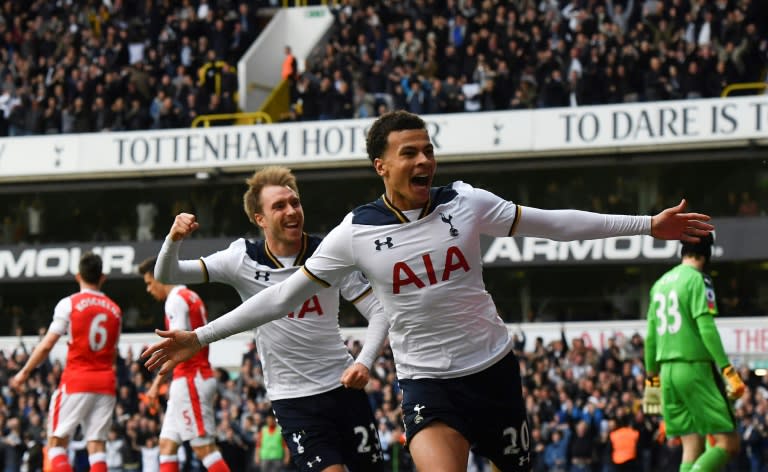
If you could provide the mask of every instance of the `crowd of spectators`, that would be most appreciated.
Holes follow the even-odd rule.
[[[643,375],[643,342],[639,335],[618,342],[610,338],[605,346],[590,346],[578,337],[567,342],[565,336],[545,346],[541,339],[527,340],[522,332],[515,335],[530,423],[529,437],[534,471],[614,472],[612,432],[623,426],[639,432],[634,450],[637,471],[677,470],[681,453],[679,441],[665,437],[659,418],[642,415],[641,406]],[[12,352],[0,352],[0,384],[4,385],[0,399],[0,462],[5,472],[42,471],[48,401],[61,372],[59,361],[43,363],[20,392],[8,389],[8,380],[26,360],[28,347],[20,346]],[[259,356],[252,343],[237,369],[217,369],[218,393],[216,402],[217,442],[232,470],[258,471],[254,458],[254,441],[271,408],[263,386]],[[157,470],[157,436],[163,413],[163,406],[150,404],[145,395],[153,376],[129,353],[118,361],[118,400],[107,448],[110,471]],[[377,419],[385,460],[397,470],[406,472],[412,470],[407,449],[403,448],[400,398],[391,351],[386,345],[372,369],[372,379],[366,388]],[[739,456],[729,464],[727,471],[761,472],[768,463],[768,377],[758,377],[746,367],[740,371],[748,386],[747,394],[733,405],[743,444]],[[76,470],[87,470],[87,456],[83,442],[75,438],[69,450]],[[183,470],[198,471],[201,466],[188,451],[182,458]],[[489,471],[483,461],[473,459],[467,470]],[[361,348],[359,341],[349,339],[346,344],[354,356]]]
[[[5,0],[0,7],[0,136],[11,136],[188,127],[197,115],[236,111],[237,80],[233,66],[260,31],[256,11],[261,2],[197,1],[101,1],[97,0],[56,2],[48,0],[25,2]]]
[[[768,61],[768,9],[763,1],[743,0],[537,0],[499,1],[446,0],[431,1],[364,3],[344,2],[336,8],[336,32],[318,59],[312,61],[296,85],[294,119],[308,120],[375,116],[388,109],[406,109],[417,114],[482,111],[715,97],[730,83],[761,81]]]
[[[420,0],[405,2],[331,2],[336,30],[322,52],[308,61],[306,71],[293,82],[293,107],[287,119],[311,120],[375,116],[392,108],[406,109],[419,114],[584,105],[718,96],[727,83],[760,81],[768,62],[766,41],[768,10],[763,2],[754,0]],[[261,30],[258,9],[273,6],[271,1],[200,0],[135,2],[131,1],[25,2],[5,0],[0,9],[0,136],[187,127],[198,115],[236,111],[237,82],[234,65]]]

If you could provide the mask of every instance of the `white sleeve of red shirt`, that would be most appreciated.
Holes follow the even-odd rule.
[[[169,295],[165,303],[165,310],[170,330],[190,330],[191,328],[189,320],[189,307],[184,298],[179,295],[176,291],[172,291]]]
[[[53,319],[49,327],[49,331],[63,336],[67,334],[72,310],[72,303],[70,297],[65,297],[59,301],[54,310]]]

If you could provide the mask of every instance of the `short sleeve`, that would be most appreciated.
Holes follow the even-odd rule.
[[[176,293],[172,293],[167,299],[165,305],[166,316],[168,320],[169,325],[168,329],[173,330],[189,330],[191,329],[189,321],[189,307],[184,298]]]
[[[241,238],[231,243],[228,248],[222,250],[201,258],[203,264],[207,273],[208,282],[217,282],[231,285],[231,274],[234,274],[233,268],[239,266],[243,254],[246,250],[245,245],[245,241]]]
[[[498,237],[509,236],[514,233],[514,228],[519,218],[519,209],[517,205],[502,198],[486,190],[473,187],[471,185],[461,182],[456,182],[455,185],[456,190],[465,195],[477,218],[480,233]]]
[[[72,308],[71,297],[66,297],[59,301],[54,310],[53,320],[49,327],[49,331],[53,332],[62,336],[66,335],[68,330]]]
[[[691,315],[695,318],[707,314],[714,316],[718,314],[716,303],[716,297],[712,281],[707,275],[700,278],[696,278],[691,293],[691,303],[692,311]]]
[[[353,257],[351,240],[352,232],[352,213],[346,216],[344,220],[325,237],[313,254],[305,263],[304,270],[309,277],[324,286],[335,286],[340,287],[344,278],[351,274],[356,270]]]
[[[353,303],[355,303],[370,293],[372,289],[368,280],[363,273],[359,271],[355,271],[343,278],[339,285],[340,292],[343,298]]]

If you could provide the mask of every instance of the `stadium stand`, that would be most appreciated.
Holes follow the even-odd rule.
[[[752,1],[568,1],[547,0],[502,2],[427,2],[383,4],[364,6],[343,5],[336,9],[336,30],[319,61],[311,65],[298,84],[295,102],[303,112],[296,118],[308,120],[376,116],[389,109],[404,109],[421,114],[587,105],[719,96],[726,84],[763,80],[766,66],[766,5]]]
[[[284,116],[288,120],[318,120],[376,116],[389,109],[406,109],[419,114],[601,104],[719,96],[727,84],[762,81],[768,62],[766,36],[768,9],[763,2],[746,0],[594,1],[499,1],[457,2],[374,3],[363,7],[353,2],[334,5],[335,31],[323,51],[294,85],[292,111]],[[237,80],[233,66],[259,32],[258,2],[112,2],[36,2],[24,9],[19,2],[8,2],[0,21],[0,62],[2,73],[0,135],[6,136],[187,127],[197,115],[236,112]]]
[[[6,2],[0,20],[2,79],[0,134],[6,136],[187,127],[196,115],[234,111],[237,85],[233,65],[256,36],[260,27],[255,13],[259,2],[241,3],[219,2],[215,7],[207,2],[60,2],[36,1],[28,5],[18,2]]]

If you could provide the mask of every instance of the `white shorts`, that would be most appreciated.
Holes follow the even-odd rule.
[[[161,438],[169,439],[179,444],[188,440],[193,447],[210,444],[214,441],[215,421],[213,406],[214,396],[216,392],[216,380],[213,376],[204,380],[199,373],[193,378],[184,377],[173,379],[170,385],[169,394],[165,416],[160,434]]]
[[[78,425],[81,426],[84,437],[87,441],[106,441],[108,431],[111,426],[116,400],[114,395],[90,393],[67,393],[58,388],[54,392],[51,398],[47,429],[48,435],[63,438],[71,438]]]

